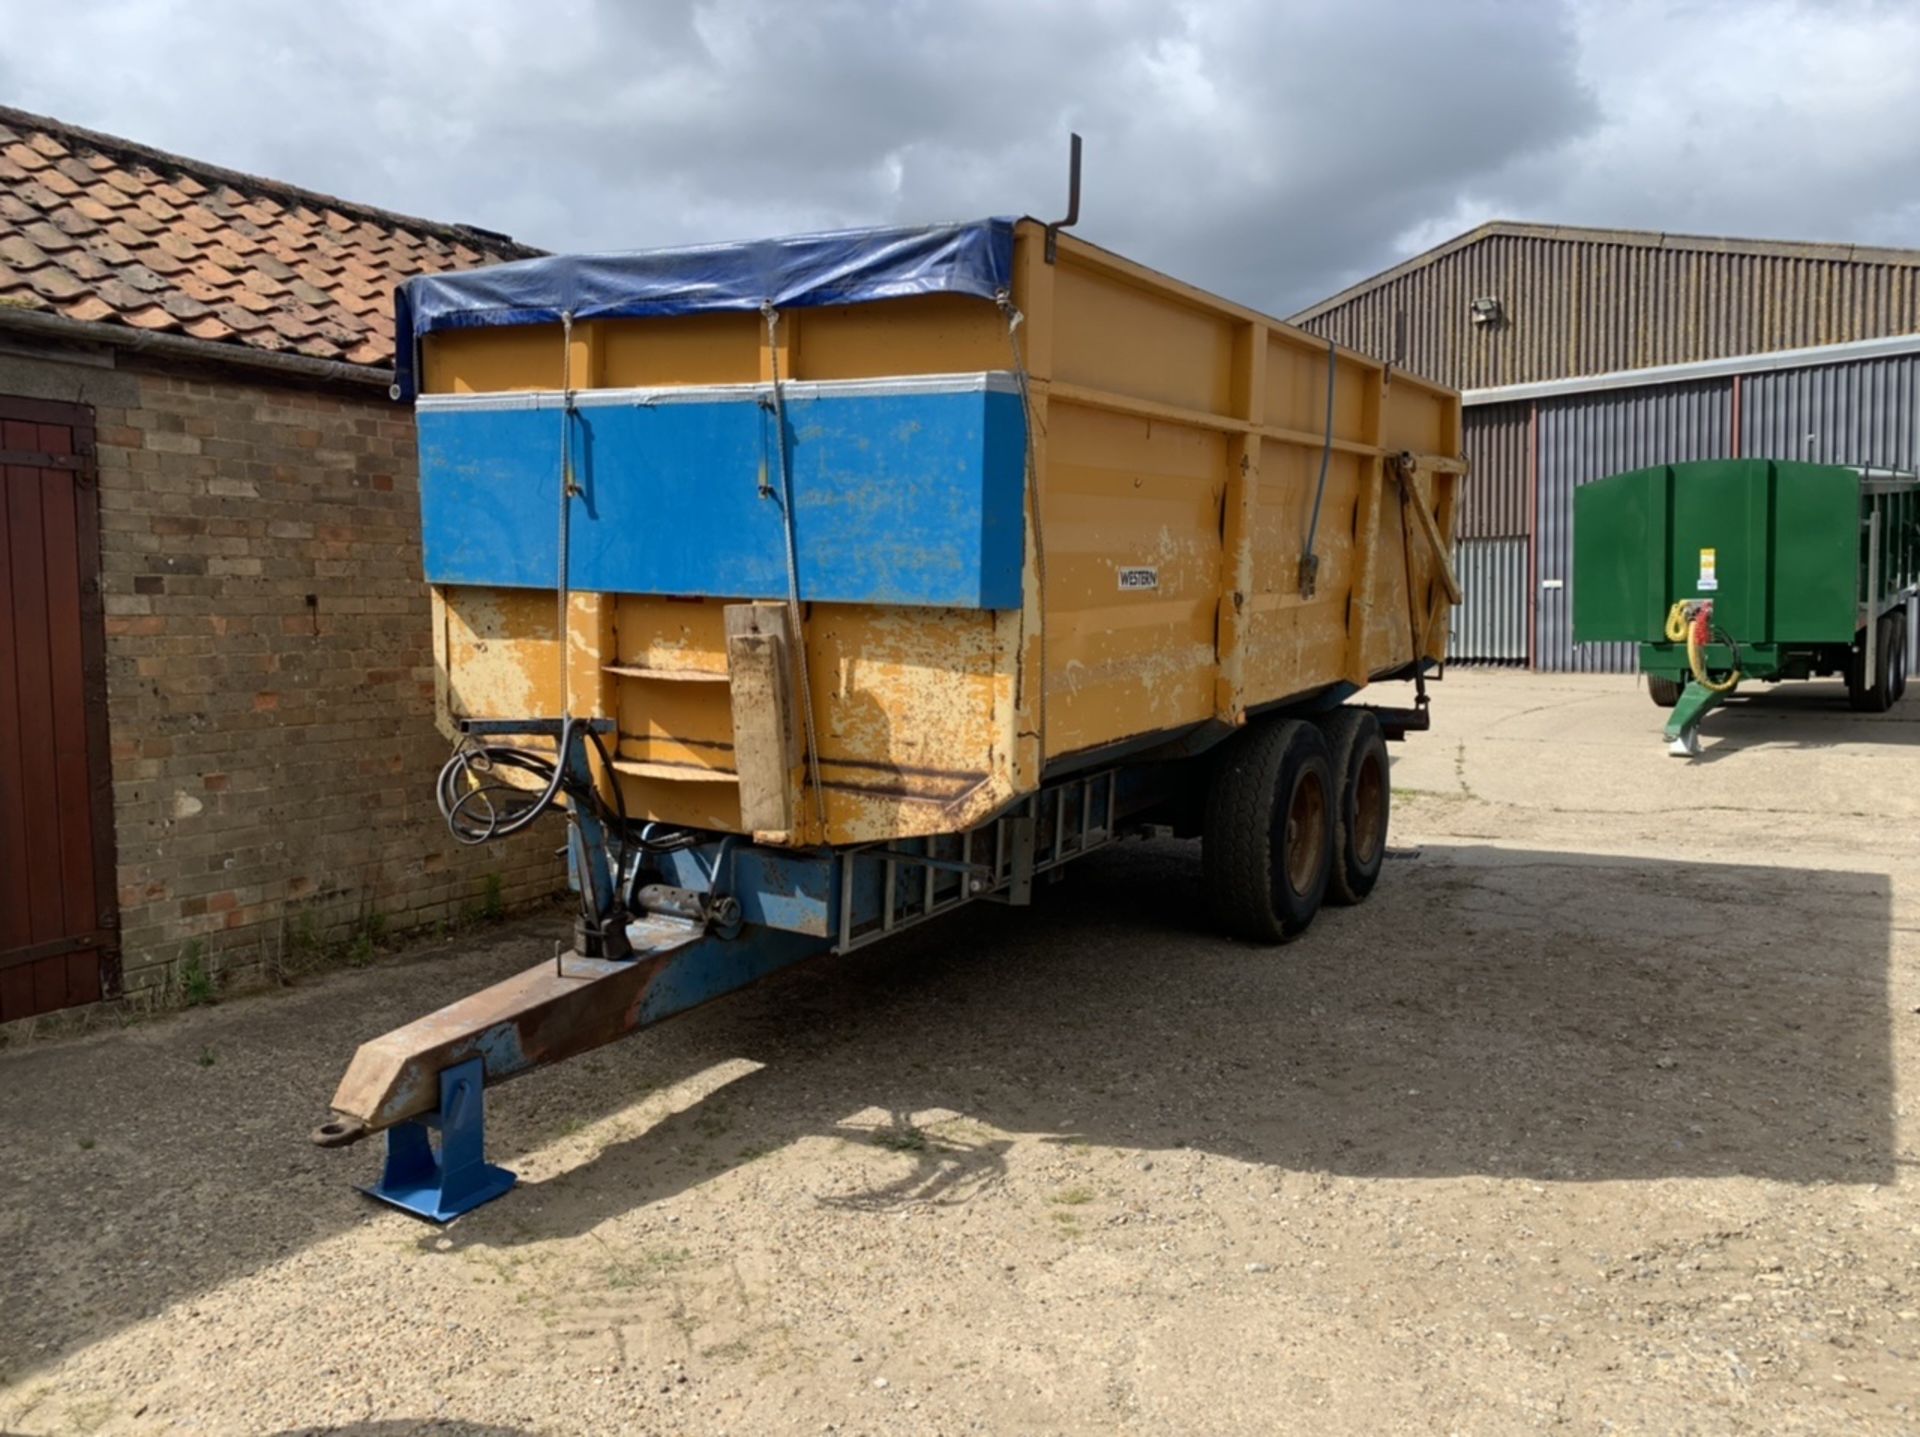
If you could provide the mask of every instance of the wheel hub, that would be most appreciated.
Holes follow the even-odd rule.
[[[1286,824],[1284,865],[1289,885],[1296,894],[1310,892],[1316,876],[1324,864],[1327,827],[1327,794],[1319,775],[1311,771],[1301,773],[1290,797]]]

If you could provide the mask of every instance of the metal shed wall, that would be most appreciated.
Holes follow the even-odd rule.
[[[1464,664],[1524,664],[1528,657],[1526,622],[1530,559],[1529,542],[1525,537],[1464,539],[1456,545],[1455,569],[1463,592],[1463,604],[1454,608],[1449,641],[1449,662]]]
[[[1458,389],[1476,389],[1881,337],[1920,331],[1920,252],[1495,222],[1371,279],[1295,316],[1296,325]],[[1499,324],[1474,324],[1469,306],[1481,297],[1499,299],[1505,317]]]
[[[1742,379],[1741,432],[1742,453],[1752,456],[1913,469],[1920,468],[1920,355],[1903,355],[1866,361],[1749,375]]]
[[[1907,354],[1863,361],[1754,374],[1742,378],[1741,451],[1745,455],[1920,470],[1920,355]],[[1909,668],[1920,667],[1920,604],[1910,600],[1907,629]]]
[[[1540,401],[1538,411],[1539,441],[1534,638],[1534,667],[1549,671],[1636,673],[1638,652],[1632,643],[1574,644],[1572,640],[1572,496],[1576,486],[1628,470],[1656,464],[1728,457],[1733,453],[1733,381],[1731,379],[1612,391]]]
[[[1531,404],[1523,402],[1470,407],[1463,413],[1463,446],[1470,468],[1462,493],[1457,532],[1459,539],[1491,539],[1523,536],[1529,533]]]

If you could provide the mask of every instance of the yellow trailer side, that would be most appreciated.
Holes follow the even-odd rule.
[[[550,324],[443,330],[422,340],[421,391],[426,396],[641,390],[994,373],[1017,375],[1028,414],[1025,568],[1018,609],[807,602],[801,635],[820,791],[813,790],[800,701],[783,718],[795,739],[785,793],[742,792],[739,725],[760,723],[758,712],[737,712],[723,596],[581,592],[571,595],[563,697],[553,589],[444,584],[435,589],[436,646],[444,720],[578,712],[617,720],[615,763],[630,814],[682,827],[754,833],[766,844],[862,843],[968,830],[1076,761],[1239,725],[1273,705],[1348,691],[1445,655],[1461,434],[1458,396],[1063,234],[1050,264],[1039,224],[1016,225],[1011,283],[1003,304],[949,294],[789,310],[771,327],[754,312],[658,316]],[[791,815],[779,830],[748,821],[771,811]],[[1303,567],[1317,493],[1320,517]]]

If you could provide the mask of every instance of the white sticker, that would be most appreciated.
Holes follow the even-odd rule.
[[[1717,551],[1713,548],[1702,548],[1699,552],[1699,574],[1697,588],[1699,592],[1710,592],[1717,591],[1718,585],[1716,568],[1717,562]]]
[[[1157,590],[1159,586],[1157,566],[1136,566],[1134,567],[1122,567],[1117,570],[1119,591],[1144,591]]]

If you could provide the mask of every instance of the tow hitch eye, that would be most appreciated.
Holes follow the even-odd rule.
[[[368,1126],[362,1119],[336,1117],[316,1127],[310,1135],[314,1145],[324,1148],[333,1148],[349,1146],[368,1136]]]

